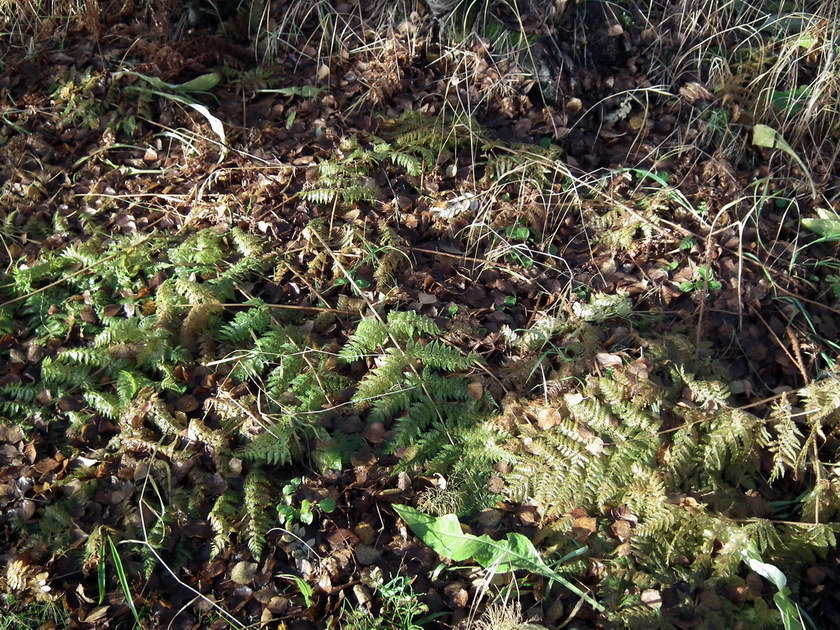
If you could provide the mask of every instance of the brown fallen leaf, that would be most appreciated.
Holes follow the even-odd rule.
[[[253,581],[256,575],[257,563],[254,562],[240,561],[231,569],[231,580],[241,585],[249,584]]]
[[[597,520],[593,517],[576,517],[572,523],[572,532],[577,542],[584,543],[597,529]]]

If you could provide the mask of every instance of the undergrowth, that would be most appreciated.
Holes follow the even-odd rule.
[[[171,495],[159,521],[149,526],[149,540],[162,542],[175,523],[164,522],[181,512],[194,519],[210,500],[209,521],[215,533],[214,553],[222,552],[235,530],[256,558],[265,550],[267,532],[277,521],[270,513],[277,489],[272,471],[301,464],[325,471],[348,467],[351,453],[369,449],[362,436],[325,429],[354,413],[389,433],[381,452],[399,453],[402,466],[462,471],[475,488],[488,476],[498,452],[485,448],[502,436],[482,423],[491,401],[470,391],[468,377],[476,359],[445,343],[444,332],[434,320],[410,311],[363,317],[339,351],[324,349],[304,318],[291,316],[257,298],[237,302],[234,310],[224,305],[239,299],[244,286],[252,286],[278,260],[264,253],[260,241],[237,227],[225,232],[210,228],[182,238],[177,245],[167,236],[117,239],[105,244],[94,239],[13,269],[13,286],[4,290],[3,314],[13,321],[16,335],[31,342],[40,357],[17,381],[1,386],[0,414],[29,429],[64,434],[60,442],[69,444],[97,433],[106,459],[161,457],[172,463],[206,455],[224,481],[222,493],[214,493],[196,469],[190,474],[194,492]],[[56,502],[48,504],[37,524],[24,526],[28,547],[44,541],[57,553],[72,540],[68,516],[105,483],[80,466],[54,485]],[[62,500],[60,488],[81,482],[83,491]],[[205,393],[197,399],[190,392],[198,385]]]
[[[822,460],[836,457],[834,440],[823,439],[840,417],[840,396],[832,378],[817,382],[792,395],[780,396],[766,418],[733,407],[723,373],[712,361],[689,359],[696,353],[687,339],[674,335],[650,342],[645,356],[599,377],[589,376],[581,388],[540,401],[511,404],[499,421],[517,427],[517,439],[511,444],[519,460],[505,477],[507,496],[514,501],[534,500],[544,519],[540,538],[560,555],[576,549],[575,540],[585,539],[595,557],[600,557],[600,592],[615,606],[614,619],[653,622],[659,614],[641,600],[644,589],[668,590],[681,583],[688,589],[673,606],[677,609],[694,610],[691,589],[721,590],[743,584],[742,564],[746,551],[753,545],[765,559],[787,571],[788,578],[798,582],[800,564],[816,562],[836,545],[837,478]],[[708,622],[718,626],[749,617],[758,627],[778,627],[777,613],[758,597],[747,607],[722,599],[723,608],[703,613]],[[794,504],[774,504],[763,498],[774,487],[792,484],[798,497]],[[581,577],[592,573],[592,564],[582,560],[576,564]]]
[[[750,581],[744,562],[752,551],[786,571],[793,594],[799,592],[803,567],[821,560],[835,546],[840,499],[835,428],[840,418],[837,381],[828,373],[796,391],[777,395],[764,415],[736,407],[723,369],[679,334],[639,341],[601,363],[606,321],[642,327],[626,294],[602,295],[580,286],[581,300],[533,317],[522,331],[501,325],[491,379],[481,358],[460,348],[441,317],[424,316],[400,303],[398,275],[413,264],[410,244],[400,234],[396,200],[373,221],[342,219],[375,206],[394,181],[437,203],[426,181],[468,174],[469,186],[490,189],[480,202],[481,221],[458,217],[475,196],[418,213],[434,235],[491,243],[498,256],[525,269],[558,267],[561,220],[582,221],[586,240],[612,256],[673,242],[662,235],[681,217],[708,237],[730,226],[740,249],[746,225],[759,225],[763,206],[777,205],[828,242],[836,241],[836,215],[818,209],[819,220],[800,217],[798,182],[770,181],[756,198],[692,204],[662,171],[618,168],[591,180],[572,177],[563,149],[546,137],[533,143],[500,144],[478,120],[485,94],[462,76],[466,85],[433,116],[411,112],[387,117],[376,134],[343,137],[321,153],[291,196],[309,204],[299,250],[281,254],[243,227],[108,237],[87,213],[57,210],[49,223],[5,217],[1,240],[62,234],[59,244],[29,259],[12,261],[0,294],[0,333],[17,347],[0,346],[0,357],[17,365],[0,389],[0,419],[23,428],[41,449],[47,434],[56,450],[37,454],[72,462],[44,492],[34,514],[15,504],[5,516],[30,554],[70,555],[87,577],[101,571],[105,539],[121,538],[148,578],[162,557],[175,570],[191,558],[190,525],[206,522],[213,538],[201,551],[209,557],[245,554],[258,561],[276,548],[278,537],[307,533],[291,521],[318,508],[277,501],[286,480],[349,469],[371,455],[398,473],[420,473],[441,481],[419,494],[418,507],[437,515],[474,513],[503,503],[534,507],[539,518],[534,538],[550,559],[573,556],[557,570],[592,584],[612,623],[670,627],[649,594],[668,594],[671,612],[702,611],[708,624],[778,627],[772,592]],[[696,138],[699,149],[714,147],[721,163],[752,166],[744,131],[763,124],[774,134],[757,149],[779,150],[802,170],[809,151],[822,166],[836,141],[836,5],[829,2],[767,3],[767,7],[724,3],[705,24],[686,22],[703,7],[688,0],[677,6],[611,8],[613,21],[651,28],[654,60],[688,124],[652,153],[667,156],[676,144]],[[57,75],[50,97],[62,124],[137,136],[153,113],[151,91],[129,84],[131,72],[109,75],[70,69]],[[524,31],[518,3],[459,3],[449,14],[432,12],[443,58],[459,58],[473,34],[490,34],[497,57],[510,52],[509,75],[528,69],[544,84],[546,60],[533,56],[552,48]],[[247,14],[248,2],[225,28],[255,35],[256,52],[271,59],[282,43],[329,61],[362,41],[331,3],[298,3],[280,21]],[[357,624],[397,624],[394,608],[405,607],[410,627],[416,612],[407,581],[375,581],[386,603],[378,617],[360,611]],[[279,79],[268,70],[245,70],[228,60],[218,71],[242,100],[274,91]],[[297,312],[271,302],[281,285],[302,281],[318,296],[350,287],[333,308],[324,300]],[[647,121],[647,92],[641,90],[602,118],[618,136]],[[2,579],[45,600],[47,575],[17,560]],[[713,275],[710,239],[705,263],[680,285],[700,302],[723,285]],[[838,297],[837,257],[805,259],[832,300]],[[515,607],[490,611],[477,626],[529,625]],[[35,2],[27,2],[18,26],[58,29]],[[489,386],[520,392],[541,387],[541,396],[506,401],[499,414]],[[93,496],[114,499],[92,524],[81,517]],[[76,21],[85,21],[81,3],[56,3]],[[319,89],[285,88],[288,97],[317,96]],[[24,32],[14,29],[1,38],[21,46]],[[144,505],[140,520],[130,517],[132,496]],[[697,246],[693,235],[681,239],[677,252]],[[11,4],[0,2],[0,19],[11,20]],[[368,85],[376,104],[388,89]],[[114,169],[104,150],[95,163]],[[295,109],[290,105],[285,128],[294,127]],[[4,202],[18,193],[3,184]],[[185,102],[157,92],[162,103]],[[416,19],[400,4],[399,18]],[[577,3],[583,21],[590,3]]]
[[[352,454],[370,448],[360,433],[334,430],[356,413],[382,436],[379,453],[396,455],[399,469],[438,473],[451,482],[447,489],[427,492],[419,503],[431,512],[468,514],[500,498],[535,502],[544,521],[539,538],[559,555],[573,550],[579,519],[592,517],[591,552],[605,557],[598,588],[618,619],[657,616],[639,600],[643,588],[670,588],[677,582],[712,588],[739,583],[744,550],[751,544],[766,558],[795,573],[803,559],[815,560],[834,545],[839,482],[821,461],[834,446],[826,433],[838,420],[840,400],[830,378],[799,391],[800,402],[782,395],[766,418],[732,407],[721,369],[709,360],[693,360],[694,350],[682,336],[650,342],[644,357],[573,387],[568,379],[584,377],[598,348],[597,325],[632,313],[626,296],[599,296],[537,321],[527,331],[504,333],[511,352],[511,370],[526,382],[538,372],[552,375],[545,400],[508,404],[501,415],[491,419],[492,402],[474,371],[479,360],[452,346],[439,322],[410,310],[362,316],[340,347],[325,347],[305,317],[290,315],[253,296],[228,307],[277,263],[258,240],[240,228],[199,230],[174,244],[170,237],[154,235],[89,241],[14,267],[12,285],[3,289],[3,314],[20,338],[29,339],[39,359],[1,391],[0,413],[29,431],[62,433],[65,446],[92,440],[103,461],[147,460],[144,477],[156,487],[164,481],[163,461],[176,465],[198,456],[209,458],[215,477],[194,467],[187,474],[189,485],[158,496],[159,513],[138,532],[127,529],[123,535],[147,541],[136,549],[151,574],[158,558],[147,549],[164,548],[173,567],[188,560],[184,522],[207,519],[214,533],[212,554],[227,554],[232,542],[245,543],[255,559],[263,556],[277,522],[277,473],[302,465],[325,472],[349,466]],[[14,524],[28,547],[44,544],[61,554],[78,534],[74,519],[92,493],[118,490],[122,484],[78,464],[55,482],[36,520]],[[758,492],[779,482],[794,483],[800,498],[782,514]],[[759,597],[750,608],[757,623],[772,627],[777,614]],[[99,562],[96,529],[78,560],[90,571]],[[586,577],[592,568],[582,559],[562,567]],[[511,467],[502,484],[487,484],[500,464]],[[721,621],[739,618],[730,606],[718,612]]]

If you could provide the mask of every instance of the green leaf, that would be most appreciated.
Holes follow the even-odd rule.
[[[220,75],[217,73],[208,73],[199,76],[182,84],[170,86],[178,92],[207,92],[213,89],[220,81]]]
[[[689,250],[693,247],[695,243],[694,238],[689,236],[682,239],[679,245],[679,249],[684,251]]]
[[[294,582],[304,599],[306,608],[312,607],[312,596],[314,592],[312,587],[300,577],[292,574],[281,574],[276,574],[276,577],[290,580]]]
[[[519,224],[515,224],[510,226],[505,230],[508,237],[514,240],[521,241],[526,241],[530,236],[531,232],[529,228],[525,226]]]
[[[127,75],[134,76],[142,80],[158,90],[170,90],[182,93],[199,92],[207,92],[216,86],[220,80],[220,75],[217,73],[208,73],[181,84],[175,84],[166,82],[157,77],[145,75],[137,72],[129,71],[122,71],[114,74],[115,79]]]
[[[260,93],[274,93],[286,96],[299,96],[305,98],[312,98],[320,94],[324,89],[314,86],[307,86],[295,86],[283,88],[262,89],[257,91]]]
[[[754,571],[775,585],[778,591],[773,598],[780,612],[785,630],[804,630],[801,612],[797,604],[790,599],[790,592],[787,586],[787,579],[783,572],[773,565],[763,562],[754,541],[750,541],[747,547],[741,551],[744,562]]]
[[[313,523],[314,519],[313,505],[311,501],[304,499],[301,503],[300,513],[299,518],[302,523],[307,525],[311,525]]]
[[[328,498],[322,500],[318,502],[318,507],[322,512],[326,513],[330,513],[336,509],[337,505],[336,500]]]
[[[119,554],[115,544],[109,535],[107,540],[119,583],[124,594],[126,601],[138,627],[142,627],[140,620],[139,615],[132,597],[127,576]]]
[[[505,573],[518,570],[525,570],[561,584],[585,600],[598,610],[604,608],[583,591],[547,566],[529,539],[518,533],[508,533],[505,540],[497,541],[486,535],[479,537],[463,533],[460,523],[456,515],[450,514],[439,517],[430,516],[405,505],[394,505],[394,509],[420,539],[440,555],[459,563],[472,558],[481,566],[497,573]]]
[[[99,593],[98,603],[101,605],[104,599],[106,591],[106,578],[105,545],[104,541],[100,544],[99,557],[100,555],[97,569],[97,573]]]
[[[828,241],[833,241],[840,240],[840,214],[830,210],[819,207],[816,211],[819,218],[802,218],[801,222],[803,226],[822,237]]]
[[[758,124],[753,126],[753,132],[752,143],[757,146],[773,149],[778,148],[790,156],[797,164],[808,179],[812,192],[813,199],[817,197],[817,191],[813,180],[810,176],[808,167],[795,152],[780,133],[771,127],[762,124]]]

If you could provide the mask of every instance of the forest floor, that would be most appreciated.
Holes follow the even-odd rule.
[[[457,19],[437,25],[422,6],[392,5],[391,28],[357,3],[277,2],[223,19],[165,2],[79,3],[64,19],[24,11],[6,21],[0,65],[0,553],[4,561],[2,628],[211,627],[317,628],[718,627],[840,626],[835,522],[840,514],[840,477],[836,476],[840,291],[837,122],[797,136],[790,121],[812,102],[785,79],[761,94],[777,106],[764,111],[749,84],[750,56],[720,83],[704,82],[703,69],[674,71],[687,44],[667,39],[640,11],[581,1],[551,19],[491,2],[483,28],[459,38]],[[520,458],[535,457],[541,435],[566,426],[569,416],[585,463],[637,438],[651,448],[627,476],[604,465],[604,485],[659,484],[668,519],[629,491],[570,490],[553,501],[516,478]],[[780,605],[761,561],[740,563],[752,538],[764,561],[784,567],[791,589]],[[820,42],[796,57],[803,86],[825,73]],[[707,422],[691,460],[679,471],[676,432]],[[489,440],[486,476],[470,469],[476,440]],[[656,564],[649,537],[680,541]],[[785,527],[807,531],[809,552],[789,544]],[[592,400],[613,414],[599,429],[600,411],[575,411]],[[767,37],[752,47],[772,53],[787,40]],[[422,314],[404,334],[395,312]],[[644,437],[626,431],[643,408]],[[724,432],[746,418],[753,424],[742,434]],[[548,461],[545,476],[574,474]],[[508,540],[501,554],[480,546]],[[428,401],[433,419],[417,420]],[[408,357],[388,376],[393,357]]]

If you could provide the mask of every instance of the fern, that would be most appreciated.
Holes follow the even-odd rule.
[[[239,344],[249,339],[252,335],[258,335],[266,329],[270,321],[268,309],[262,300],[255,299],[245,303],[245,305],[252,307],[237,313],[232,321],[222,326],[219,331],[218,338],[222,341],[231,344]]]
[[[229,491],[218,496],[208,515],[208,520],[215,535],[212,542],[211,557],[216,557],[229,545],[231,534],[235,531],[237,522],[240,518],[240,500],[236,493]]]
[[[345,361],[349,362],[359,360],[369,353],[376,351],[383,345],[388,338],[388,328],[377,319],[372,317],[361,319],[353,334],[339,352],[339,357]]]
[[[604,566],[604,582],[642,585],[673,584],[674,576],[690,585],[735,577],[742,567],[742,552],[753,543],[779,567],[817,557],[834,544],[835,526],[823,525],[840,515],[840,478],[825,478],[804,495],[797,507],[802,523],[779,524],[762,518],[749,518],[753,488],[762,482],[762,453],[772,454],[772,479],[778,479],[790,471],[801,476],[805,461],[800,454],[811,438],[797,425],[787,401],[780,402],[766,420],[729,406],[727,388],[721,384],[719,368],[704,361],[694,361],[689,370],[685,340],[671,336],[651,345],[645,374],[624,367],[599,378],[589,378],[579,393],[567,393],[556,399],[513,406],[510,412],[528,421],[519,425],[514,454],[519,458],[506,478],[505,497],[519,501],[532,500],[561,533],[571,527],[564,514],[574,509],[600,515],[605,505],[631,517],[634,525],[626,529],[630,544]],[[818,382],[802,395],[816,402],[805,424],[816,427],[835,412],[832,386]],[[615,540],[605,539],[595,543],[607,557]],[[658,389],[651,379],[668,377],[673,382]],[[668,432],[659,428],[666,417],[670,425]]]
[[[292,419],[287,419],[265,427],[249,443],[237,450],[237,455],[243,459],[267,465],[282,465],[290,463],[298,458],[301,451],[298,436]]]
[[[277,503],[272,498],[276,492],[264,471],[258,467],[253,467],[245,476],[243,504],[244,508],[244,539],[253,557],[259,560],[266,545],[266,534],[273,524],[269,507]]]

